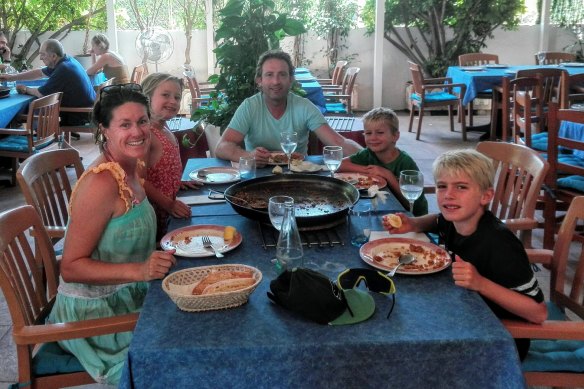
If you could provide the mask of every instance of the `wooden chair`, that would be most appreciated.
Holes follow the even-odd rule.
[[[357,76],[360,71],[360,67],[349,67],[345,73],[342,85],[340,90],[335,92],[325,94],[326,106],[326,110],[325,115],[331,114],[340,115],[353,115],[352,106],[352,98],[353,90]]]
[[[134,67],[130,80],[131,80],[131,83],[140,84],[141,84],[142,80],[149,74],[148,70],[147,65],[145,62]]]
[[[426,107],[435,107],[437,106],[448,107],[450,123],[450,130],[454,132],[453,107],[457,107],[461,114],[461,119],[462,137],[465,142],[467,138],[464,108],[462,104],[462,98],[466,91],[466,85],[462,83],[460,84],[453,84],[452,79],[447,77],[439,78],[425,79],[420,66],[413,62],[408,61],[410,71],[412,75],[413,91],[410,97],[412,108],[410,112],[410,119],[408,132],[412,131],[415,107],[418,107],[419,115],[416,140],[420,140],[422,121]],[[455,95],[453,89],[460,88],[460,92],[459,96]]]
[[[133,331],[139,314],[131,314],[101,319],[96,319],[65,323],[45,324],[45,320],[50,312],[56,297],[59,283],[59,273],[54,251],[39,215],[32,206],[26,205],[0,214],[0,286],[5,297],[12,320],[12,333],[17,352],[18,364],[18,379],[19,387],[44,388],[59,388],[91,383],[95,381],[83,369],[77,359],[60,348],[55,341],[89,337],[121,332]],[[61,356],[68,359],[69,372],[63,373],[57,370],[44,371],[42,377],[36,370],[40,364],[55,366]],[[33,244],[27,236],[32,230]],[[46,350],[59,351],[55,354],[48,354]],[[37,345],[43,345],[39,350],[34,350]]]
[[[458,62],[459,66],[477,66],[489,64],[499,64],[499,59],[498,55],[493,54],[481,53],[470,53],[464,54],[458,56]],[[473,127],[474,106],[472,100],[469,104],[468,112],[469,120],[469,125]],[[492,91],[491,90],[487,91],[482,91],[477,94],[477,98],[484,99],[488,99],[492,100]]]
[[[568,109],[574,104],[584,104],[584,73],[571,75],[567,72],[563,72],[561,77],[560,88],[560,109]]]
[[[535,139],[536,134],[542,133],[542,126],[544,119],[544,104],[542,96],[543,91],[541,78],[519,78],[514,87],[512,96],[513,104],[513,115],[512,138],[515,143],[524,144],[529,148],[533,148],[539,151],[546,151],[547,147],[546,137],[540,142]]]
[[[546,131],[547,127],[547,118],[548,106],[550,102],[560,102],[560,94],[559,96],[561,76],[565,71],[561,69],[549,68],[540,68],[538,69],[529,69],[519,70],[516,74],[516,78],[525,77],[537,77],[538,73],[542,78],[542,99],[544,120],[541,124],[541,131]]]
[[[544,248],[552,248],[558,219],[556,214],[558,209],[565,209],[572,201],[576,197],[584,195],[584,158],[577,155],[584,155],[584,138],[570,138],[560,135],[560,127],[563,121],[568,122],[563,125],[580,125],[584,127],[584,111],[572,110],[559,110],[556,103],[550,103],[547,159],[550,165],[550,171],[546,178],[546,187],[550,189],[544,192],[544,208],[543,212],[544,224]],[[571,149],[573,154],[565,155],[561,154],[560,149]]]
[[[196,110],[206,103],[210,101],[210,97],[209,93],[215,90],[214,86],[208,84],[203,87],[199,84],[195,76],[193,75],[187,75],[186,72],[184,74],[186,82],[188,86],[191,97],[191,114]]]
[[[562,52],[554,52],[547,51],[543,52],[539,52],[535,54],[535,65],[541,65],[560,64],[566,62],[572,62],[576,61],[576,57],[574,54]],[[544,60],[540,63],[538,55],[542,53],[545,55]]]
[[[332,78],[320,78],[316,80],[324,87],[334,86],[335,87],[340,87],[343,79],[343,72],[349,61],[337,61],[332,74]]]
[[[541,111],[543,109],[541,101],[542,91],[542,80],[540,76],[535,77],[524,77],[512,79],[503,76],[501,91],[500,103],[502,114],[502,140],[507,142],[509,134],[516,135],[515,124],[515,111],[514,106],[515,102],[514,95],[520,92],[527,92],[531,98],[529,110],[525,110],[521,112],[530,112],[539,118],[543,115]],[[532,114],[529,119],[539,124],[539,120],[532,119]],[[515,135],[511,138],[515,141]]]
[[[68,207],[74,185],[84,171],[84,168],[77,150],[71,148],[67,149],[54,150],[36,154],[30,157],[22,163],[17,172],[17,179],[24,196],[26,203],[33,206],[41,217],[46,230],[53,243],[63,238],[69,218]],[[74,169],[74,175],[69,174],[70,168]]]
[[[16,173],[20,160],[25,159],[38,152],[51,147],[56,147],[60,137],[59,118],[59,112],[62,95],[61,91],[32,101],[29,105],[26,121],[21,128],[13,129],[0,129],[0,135],[7,135],[0,140],[0,157],[6,157],[12,159],[11,185],[16,185]]]
[[[96,127],[91,121],[91,115],[93,111],[93,105],[86,107],[61,107],[60,110],[61,114],[66,113],[71,113],[86,114],[87,118],[87,121],[81,124],[77,125],[62,125],[61,128],[64,138],[69,144],[70,141],[71,133],[85,133],[94,134]],[[115,78],[111,78],[93,87],[96,93],[96,99],[98,99],[101,90],[106,87],[112,85]]]
[[[539,225],[535,215],[535,208],[544,180],[549,169],[549,164],[535,151],[525,146],[511,143],[486,141],[478,143],[476,150],[492,159],[495,169],[494,196],[489,206],[489,210],[500,219],[513,231],[519,233],[525,247],[531,247],[531,231]]]
[[[530,351],[522,364],[528,387],[584,387],[584,376],[582,358],[573,354],[584,352],[584,307],[582,297],[582,292],[584,285],[584,253],[581,248],[584,242],[581,236],[575,234],[576,230],[584,221],[584,197],[574,197],[561,227],[553,250],[528,250],[531,262],[545,264],[551,270],[550,285],[550,301],[548,305],[548,318],[543,324],[536,324],[515,320],[501,320],[514,338],[532,338]],[[573,341],[572,346],[576,350],[571,352],[562,349],[562,342]],[[580,318],[573,321],[566,319],[566,311]],[[572,244],[572,252],[576,253],[574,263],[569,257]],[[559,360],[552,355],[557,355],[560,350],[562,356]],[[575,366],[580,366],[579,372],[573,370]]]

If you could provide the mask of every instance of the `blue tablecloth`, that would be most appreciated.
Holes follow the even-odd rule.
[[[45,84],[48,79],[49,78],[40,78],[42,79],[30,80],[25,80],[17,81],[17,84],[20,84],[25,85],[29,87],[39,87]],[[106,81],[106,78],[104,73],[103,72],[99,72],[99,73],[89,76],[91,83],[95,86],[102,83]]]
[[[179,258],[176,270],[200,265],[244,263],[260,268],[264,278],[246,305],[233,309],[200,313],[181,312],[161,289],[161,280],[152,282],[134,333],[120,387],[124,388],[193,387],[265,388],[384,387],[407,388],[525,388],[520,365],[512,338],[478,295],[453,284],[450,269],[435,274],[422,276],[396,276],[396,305],[390,318],[386,320],[390,299],[382,295],[374,295],[377,310],[369,320],[355,325],[343,326],[326,326],[313,323],[275,305],[266,296],[270,281],[275,275],[269,260],[275,256],[275,249],[263,249],[257,223],[236,214],[227,203],[216,205],[202,205],[194,208],[191,220],[172,220],[170,229],[196,224],[234,225],[243,235],[243,243],[220,260]],[[305,248],[305,263],[333,278],[345,267],[368,267],[360,259],[357,248],[346,243],[342,246]],[[225,165],[224,161],[212,159],[189,160],[185,173],[203,167]],[[380,230],[379,216],[391,209],[404,209],[392,197],[375,215],[374,230]],[[348,243],[346,224],[336,228],[343,240]],[[258,175],[269,174],[270,168],[258,169]]]
[[[316,80],[316,78],[305,68],[299,68],[295,69],[295,78],[300,84],[302,88],[306,93],[305,97],[315,104],[323,114],[326,112],[326,103],[322,87]]]
[[[479,67],[483,70],[474,71],[466,70],[457,66],[449,67],[446,76],[452,78],[453,83],[463,83],[467,86],[465,95],[463,99],[463,104],[467,105],[474,100],[479,92],[488,90],[501,85],[503,77],[515,78],[516,71],[524,69],[543,68],[560,68],[566,70],[570,74],[577,74],[584,73],[584,67],[575,67],[552,65],[543,66],[527,65],[522,66],[510,66],[506,68],[493,68]]]
[[[34,96],[26,95],[20,95],[14,91],[8,96],[10,97],[0,99],[0,128],[6,128],[12,120],[15,117],[19,114],[25,112],[29,104],[34,98]]]
[[[575,140],[584,141],[584,125],[579,123],[569,122],[563,121],[560,126],[559,135],[562,137],[570,138]],[[574,150],[573,155],[584,160],[584,151],[580,150]]]

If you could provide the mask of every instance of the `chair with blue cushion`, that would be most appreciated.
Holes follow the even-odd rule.
[[[584,105],[584,73],[570,75],[570,73],[564,72],[561,77],[560,86],[560,109],[568,109],[577,104],[578,104],[577,109],[583,109]]]
[[[548,147],[547,158],[550,165],[550,170],[546,178],[546,185],[549,190],[544,191],[544,206],[543,210],[544,224],[544,248],[552,248],[554,240],[554,235],[557,229],[558,211],[565,210],[575,197],[584,195],[584,111],[574,110],[560,110],[557,103],[551,103],[549,113]],[[567,134],[560,135],[560,127],[563,121],[580,127],[582,131],[573,133],[573,137]],[[561,149],[571,149],[573,154],[565,155],[559,154]]]
[[[26,121],[21,128],[11,129],[0,129],[0,149],[0,157],[12,158],[11,185],[16,185],[16,174],[20,161],[25,159],[34,154],[52,147],[56,147],[58,143],[60,134],[59,119],[59,114],[62,92],[58,92],[32,101],[29,105]]]
[[[215,91],[214,85],[210,84],[201,85],[196,78],[192,73],[184,72],[183,74],[187,83],[191,97],[191,114],[202,106],[206,105],[210,101],[211,97],[208,93]]]
[[[584,314],[584,306],[582,296],[584,285],[584,238],[578,233],[584,221],[584,197],[580,196],[573,199],[561,226],[553,250],[528,250],[530,261],[543,264],[550,269],[550,300],[548,304],[548,319],[541,324],[536,324],[514,320],[502,320],[505,326],[514,338],[532,338],[530,350],[522,365],[528,387],[584,387]]]
[[[466,84],[456,84],[452,83],[452,79],[446,77],[440,78],[424,79],[421,66],[413,62],[408,61],[409,67],[412,77],[413,92],[410,96],[410,101],[412,105],[408,132],[412,131],[415,107],[419,110],[419,115],[416,140],[420,140],[422,122],[425,108],[430,107],[448,107],[450,123],[450,130],[454,132],[453,107],[457,107],[461,115],[461,121],[462,137],[465,142],[467,139],[464,107],[462,103],[462,96],[464,96],[466,91]],[[460,94],[456,95],[453,88],[460,88]]]
[[[480,53],[469,53],[463,54],[458,56],[458,62],[459,66],[478,66],[492,64],[499,64],[499,59],[498,55],[494,54]],[[492,100],[493,96],[492,94],[492,90],[486,90],[478,93],[476,98],[483,99],[488,99]],[[473,127],[474,108],[472,100],[469,104],[469,109],[468,113],[469,119],[469,125]]]
[[[346,115],[350,116],[353,114],[352,109],[352,100],[353,90],[357,76],[360,71],[360,67],[349,67],[345,73],[340,89],[333,88],[333,89],[322,88],[325,93],[326,107],[325,115]]]
[[[45,321],[55,301],[59,284],[59,271],[53,248],[48,235],[38,214],[32,206],[26,205],[0,213],[0,286],[5,297],[12,320],[12,333],[17,352],[18,366],[18,383],[13,387],[50,388],[59,388],[94,383],[93,379],[84,369],[76,357],[62,349],[56,341],[90,337],[114,333],[133,331],[139,314],[122,315],[108,318],[87,320],[77,322],[46,324]]]
[[[340,87],[342,81],[344,77],[344,69],[348,63],[348,61],[341,60],[337,61],[333,70],[331,78],[317,78],[316,81],[324,87],[326,86],[335,87]]]

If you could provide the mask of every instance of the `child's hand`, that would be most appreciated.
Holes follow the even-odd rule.
[[[191,207],[179,200],[174,200],[171,208],[168,212],[174,217],[179,218],[190,218],[192,214],[191,209]]]
[[[183,181],[182,180],[180,189],[183,190],[193,189],[197,189],[201,188],[204,184],[203,182],[195,181]]]
[[[472,264],[463,260],[456,254],[455,260],[452,264],[452,272],[455,285],[460,286],[464,288],[476,291],[480,291],[483,278]]]
[[[389,174],[393,174],[392,172],[385,168],[380,166],[374,165],[369,165],[365,167],[366,171],[366,173],[365,174],[384,178]]]
[[[389,214],[382,217],[382,223],[384,228],[391,234],[401,234],[413,231],[413,227],[410,218],[404,214],[399,212],[394,214]],[[399,221],[395,219],[399,217]]]

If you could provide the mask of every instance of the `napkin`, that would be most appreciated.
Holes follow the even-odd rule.
[[[385,238],[404,238],[413,239],[425,242],[431,242],[427,235],[425,233],[411,232],[403,234],[391,234],[387,231],[371,231],[369,241],[372,241]]]
[[[208,204],[224,202],[226,200],[224,199],[209,199],[207,195],[192,195],[190,196],[185,196],[177,197],[177,199],[183,202],[188,205],[193,205]]]
[[[372,199],[371,202],[374,209],[377,209],[377,203],[378,199],[382,202],[380,203],[385,203],[386,199],[386,198],[389,194],[389,192],[384,191],[380,191],[378,185],[373,185],[367,190],[369,197],[373,198]]]

